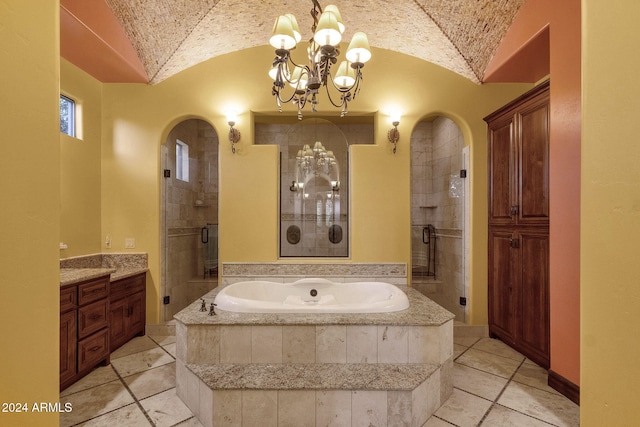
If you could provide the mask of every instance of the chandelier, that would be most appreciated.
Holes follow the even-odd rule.
[[[324,12],[317,0],[312,0],[313,8],[310,12],[314,22],[311,28],[313,34],[307,49],[308,64],[303,65],[295,63],[291,57],[291,52],[302,38],[295,16],[291,14],[282,15],[276,18],[270,43],[275,49],[276,55],[269,74],[273,81],[272,93],[276,98],[278,110],[282,111],[282,103],[294,102],[298,109],[298,119],[302,119],[302,110],[307,103],[311,104],[312,112],[316,112],[317,96],[320,89],[324,86],[331,104],[338,108],[342,107],[341,118],[347,113],[348,102],[355,98],[359,90],[362,79],[362,69],[371,56],[367,35],[362,32],[355,32],[346,52],[346,60],[341,61],[333,78],[330,67],[338,62],[339,46],[345,28],[338,8],[334,5],[326,5]],[[335,101],[331,95],[330,86],[337,91],[340,99]],[[291,95],[284,95],[286,85],[293,87]]]

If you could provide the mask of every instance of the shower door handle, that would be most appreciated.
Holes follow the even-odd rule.
[[[430,232],[429,227],[423,227],[422,240],[424,245],[425,244],[430,244]],[[425,236],[426,233],[426,238]]]
[[[209,238],[208,227],[202,227],[201,230],[201,242],[204,244],[208,243]]]

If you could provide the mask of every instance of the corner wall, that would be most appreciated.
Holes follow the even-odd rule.
[[[0,325],[4,348],[0,353],[0,402],[26,403],[27,412],[0,412],[0,425],[5,426],[56,426],[59,422],[58,412],[33,412],[33,405],[42,402],[57,403],[59,396],[59,267],[60,159],[59,114],[59,1],[39,2],[36,8],[34,3],[21,0],[0,1],[0,63],[4,64],[0,83],[0,97],[4,102],[0,123],[3,130],[2,154],[0,161],[3,177],[0,181],[1,205],[0,213]]]
[[[638,252],[637,243],[640,239],[640,178],[637,116],[640,109],[640,83],[637,72],[640,62],[637,52],[640,2],[604,2],[597,0],[583,0],[583,32],[582,47],[583,85],[581,235],[581,351],[582,355],[581,378],[581,425],[585,427],[614,426],[634,426],[639,424],[638,405],[636,393],[640,379],[640,366],[637,362],[638,348],[637,338],[640,334],[637,306],[640,296],[638,281]]]
[[[581,185],[580,181],[581,117],[580,1],[529,0],[522,7],[487,68],[486,76],[499,71],[502,66],[508,66],[510,59],[515,55],[546,27],[550,26],[550,108],[550,289],[551,343],[551,370],[576,385],[580,384],[580,203]]]

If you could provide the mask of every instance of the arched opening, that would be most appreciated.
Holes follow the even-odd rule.
[[[173,315],[217,285],[218,277],[218,150],[219,143],[218,136],[211,124],[199,119],[186,119],[172,128],[162,146],[161,165],[163,177],[161,189],[162,259],[162,321],[172,320]]]
[[[467,265],[468,259],[468,186],[466,178],[466,171],[468,167],[468,147],[464,147],[464,137],[461,128],[452,120],[443,116],[436,116],[420,121],[411,133],[411,226],[412,263],[411,280],[412,286],[448,310],[455,314],[457,321],[465,322],[467,313],[466,298],[468,291]]]

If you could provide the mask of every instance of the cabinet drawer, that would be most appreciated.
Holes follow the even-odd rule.
[[[78,309],[78,337],[83,338],[107,326],[109,316],[108,299],[101,300],[103,301],[98,301]]]
[[[115,281],[111,283],[110,300],[115,301],[129,295],[146,290],[146,273],[142,273],[137,275]]]
[[[78,305],[84,305],[89,303],[100,299],[105,298],[109,295],[109,276],[81,284],[78,287]]]
[[[60,314],[75,308],[77,305],[77,286],[71,286],[60,289]]]
[[[109,340],[108,329],[104,329],[78,342],[78,373],[89,368],[93,368],[97,363],[108,357],[109,353]]]

